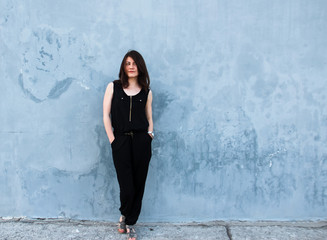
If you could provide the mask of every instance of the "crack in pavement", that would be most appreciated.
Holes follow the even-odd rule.
[[[227,235],[229,239],[230,240],[232,240],[232,236],[231,231],[229,225],[226,225],[225,227]]]

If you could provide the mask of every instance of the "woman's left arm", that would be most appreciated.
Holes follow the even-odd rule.
[[[148,128],[148,132],[153,132],[153,127],[152,110],[152,92],[153,91],[149,90],[147,102],[145,108],[146,116],[149,124]],[[153,134],[149,133],[149,134],[153,139]]]

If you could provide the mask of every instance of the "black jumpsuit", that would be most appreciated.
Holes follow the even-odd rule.
[[[120,188],[120,200],[121,204],[120,209],[121,214],[126,217],[125,221],[127,225],[133,225],[137,222],[141,209],[142,201],[149,164],[151,157],[151,143],[152,139],[147,132],[149,124],[145,112],[145,108],[149,91],[143,89],[137,94],[133,96],[128,96],[124,91],[119,81],[114,81],[114,89],[111,110],[111,115],[112,125],[114,129],[115,140],[111,144],[112,150],[112,154],[115,167]]]

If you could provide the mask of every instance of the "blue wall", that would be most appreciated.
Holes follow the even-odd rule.
[[[106,85],[117,77],[122,56],[130,49],[136,49],[142,53],[147,63],[152,82],[154,115],[156,138],[153,142],[153,153],[140,221],[190,221],[244,219],[280,219],[284,220],[305,219],[326,219],[327,213],[327,27],[327,2],[322,0],[264,0],[158,1],[152,0],[130,1],[83,1],[3,0],[0,4],[0,72],[0,216],[57,217],[103,220],[118,220],[119,192],[109,144],[102,122],[102,101]]]

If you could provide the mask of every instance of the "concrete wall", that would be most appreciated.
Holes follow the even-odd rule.
[[[149,69],[154,97],[153,103],[156,138],[153,142],[153,153],[140,221],[180,221],[229,219],[326,219],[327,213],[327,43],[327,2],[323,0],[264,0],[158,1],[152,0],[130,1],[86,1],[2,0],[0,4],[0,192],[0,216],[57,217],[104,220],[118,220],[119,192],[111,156],[111,150],[102,122],[102,100],[106,85],[117,77],[122,56],[130,49],[136,49],[143,54]]]

